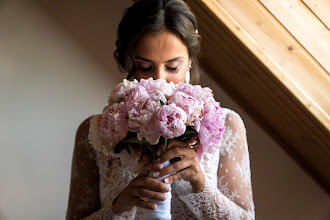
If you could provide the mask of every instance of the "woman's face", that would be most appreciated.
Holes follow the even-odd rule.
[[[172,81],[177,84],[185,81],[185,76],[188,68],[191,64],[187,48],[178,37],[170,32],[165,32],[155,35],[146,35],[142,37],[137,43],[133,56],[136,68],[134,76],[137,80],[142,79],[146,79],[150,77],[154,79],[163,79],[168,82]]]

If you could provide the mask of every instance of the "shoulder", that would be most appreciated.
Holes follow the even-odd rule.
[[[222,108],[223,112],[223,116],[225,119],[225,131],[223,135],[228,137],[231,136],[233,136],[229,138],[233,138],[237,136],[244,137],[248,134],[247,133],[246,127],[241,116],[236,112],[233,110],[225,108]]]
[[[236,112],[230,109],[224,109],[223,107],[223,115],[225,119],[225,129],[223,134],[222,135],[222,147],[220,151],[220,155],[225,156],[223,155],[228,155],[229,158],[234,158],[234,152],[238,151],[245,150],[248,148],[247,137],[247,132],[243,121],[240,115]]]
[[[77,146],[78,145],[86,147],[89,146],[89,142],[88,137],[91,123],[92,123],[93,118],[94,118],[98,115],[93,115],[86,118],[86,119],[81,122],[77,129],[76,134],[75,141]]]
[[[80,137],[88,135],[89,131],[89,129],[92,119],[100,115],[93,115],[86,118],[86,119],[81,122],[77,129],[76,135],[78,138],[78,136]]]
[[[90,158],[94,158],[95,160],[95,153],[93,149],[89,143],[89,137],[88,139],[90,125],[92,120],[95,116],[95,115],[91,116],[90,116],[81,122],[77,129],[76,133],[75,142],[75,149],[74,151],[81,157]]]
[[[242,118],[238,113],[233,110],[226,108],[222,108],[223,114],[224,119],[225,117],[225,121],[226,125],[233,124],[241,125],[241,126],[243,125],[244,127],[244,123]]]
[[[86,147],[89,145],[88,142],[89,127],[90,127],[91,120],[93,116],[91,116],[87,118],[80,123],[77,129],[75,139],[75,143],[76,149],[81,149],[82,147]]]

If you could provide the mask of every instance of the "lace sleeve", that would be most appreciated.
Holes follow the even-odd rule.
[[[214,186],[208,178],[205,178],[205,185],[203,191],[198,193],[190,193],[187,195],[181,195],[180,197],[196,216],[199,219],[255,219],[254,206],[252,192],[250,166],[249,155],[245,127],[243,122],[239,115],[234,112],[227,113],[226,122],[226,129],[223,135],[222,145],[220,151],[220,159],[218,169],[218,186]]]
[[[101,208],[99,193],[99,175],[95,152],[88,142],[88,136],[90,121],[91,118],[88,118],[80,125],[77,131],[72,161],[70,190],[66,220],[77,219],[95,220],[116,219],[125,219],[115,215],[112,212],[111,206],[108,206]]]

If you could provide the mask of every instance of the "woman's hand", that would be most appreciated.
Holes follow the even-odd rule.
[[[169,176],[164,179],[164,182],[169,184],[178,180],[183,179],[190,182],[195,193],[201,191],[203,187],[204,181],[204,174],[201,169],[197,158],[195,150],[190,147],[188,143],[173,139],[169,145],[166,151],[164,145],[159,152],[162,152],[159,158],[160,159],[159,163],[162,163],[168,160],[174,159],[175,162],[173,162],[168,166],[164,168],[159,171],[159,176],[158,173],[154,173],[155,177],[160,177],[172,174],[174,175]]]
[[[162,164],[153,162],[146,162],[143,166],[139,175],[134,179],[130,183],[114,200],[112,206],[112,210],[114,214],[118,215],[122,215],[123,212],[132,210],[134,206],[136,206],[147,209],[154,210],[157,208],[157,205],[148,201],[147,199],[159,200],[164,201],[166,198],[164,193],[171,191],[168,185],[153,178],[149,177],[149,172],[152,171],[156,172],[162,170]]]

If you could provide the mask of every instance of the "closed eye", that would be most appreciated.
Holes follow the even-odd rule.
[[[178,67],[170,68],[172,67],[166,67],[167,70],[172,73],[177,73]]]
[[[153,66],[148,67],[146,68],[139,66],[139,70],[140,68],[141,72],[148,73],[152,71],[153,67]]]

